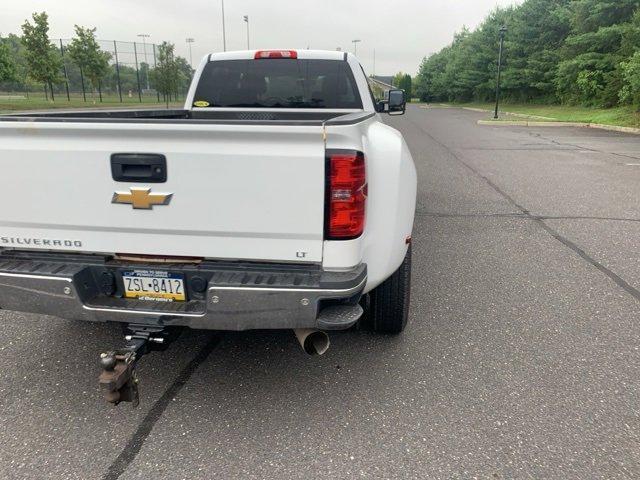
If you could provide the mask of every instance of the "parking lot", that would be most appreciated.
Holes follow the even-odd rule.
[[[48,317],[0,312],[0,361],[3,367],[0,383],[0,478],[235,478],[250,479],[379,478],[638,478],[640,472],[640,136],[586,129],[480,126],[475,123],[486,114],[446,108],[424,108],[413,105],[404,116],[384,119],[405,134],[419,172],[418,204],[414,235],[411,324],[401,337],[382,337],[359,331],[331,334],[332,347],[324,357],[310,358],[302,352],[291,332],[250,332],[244,333],[186,332],[165,353],[146,356],[140,366],[142,404],[139,408],[106,406],[97,387],[97,354],[118,342],[120,330],[109,325],[76,323]]]

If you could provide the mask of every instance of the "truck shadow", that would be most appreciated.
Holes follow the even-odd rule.
[[[257,331],[234,333],[209,333],[184,331],[181,341],[188,343],[199,343],[219,336],[218,343],[206,360],[201,363],[177,396],[177,401],[168,408],[180,410],[196,407],[202,412],[204,422],[217,422],[235,412],[239,414],[237,427],[250,429],[252,420],[276,428],[292,421],[290,415],[297,411],[300,415],[317,414],[319,422],[339,406],[335,403],[354,405],[360,403],[364,394],[371,400],[394,395],[393,388],[398,372],[396,364],[404,361],[407,347],[401,337],[384,337],[361,331],[351,330],[330,333],[332,345],[328,352],[320,357],[312,357],[304,353],[291,331]]]
[[[184,391],[197,395],[197,390],[216,388],[217,392],[211,401],[216,401],[225,396],[225,387],[236,393],[239,385],[251,386],[252,392],[285,392],[282,388],[293,388],[320,394],[323,387],[350,382],[356,395],[364,383],[375,380],[372,376],[384,375],[394,358],[403,352],[403,336],[387,337],[356,330],[330,333],[331,349],[322,357],[312,357],[303,352],[291,330],[231,332],[197,331],[184,328],[177,340],[165,351],[150,353],[142,358],[138,368],[142,389],[141,409],[145,409],[166,390],[180,373],[208,342],[217,341],[211,353],[198,367],[184,387]],[[101,352],[124,345],[120,325],[68,321],[50,317],[26,315],[21,322],[21,330],[27,322],[34,322],[28,335],[23,335],[19,342],[13,342],[11,355],[18,366],[15,382],[28,384],[30,395],[57,399],[57,408],[70,411],[90,405],[101,410],[102,395],[97,385],[98,357]],[[345,396],[351,389],[342,391]],[[39,400],[32,398],[29,403]],[[76,403],[80,399],[82,407]]]
[[[119,325],[76,322],[41,316],[2,314],[4,331],[0,345],[0,361],[12,366],[0,381],[0,391],[11,393],[0,396],[0,420],[15,433],[21,447],[54,458],[77,452],[61,467],[70,477],[81,471],[91,457],[93,471],[107,471],[137,437],[143,444],[147,436],[169,441],[175,447],[166,455],[175,455],[195,448],[189,442],[198,442],[201,449],[238,452],[238,461],[251,450],[238,451],[238,446],[248,443],[261,450],[267,437],[286,444],[303,430],[323,432],[327,442],[337,440],[343,424],[382,408],[391,413],[402,408],[397,402],[398,374],[407,358],[412,336],[384,337],[361,331],[334,332],[330,334],[332,346],[323,357],[311,357],[304,353],[291,331],[257,331],[230,333],[186,330],[165,352],[153,352],[142,359],[139,366],[141,405],[136,410],[126,403],[114,408],[105,402],[97,384],[99,352],[122,343]],[[209,355],[193,369],[189,364],[213,342],[214,346]],[[25,469],[38,472],[38,457],[27,456]],[[17,452],[8,437],[0,442],[0,451]],[[175,430],[175,419],[179,419],[180,431],[188,431],[192,434],[184,437]],[[82,448],[76,448],[81,438]]]

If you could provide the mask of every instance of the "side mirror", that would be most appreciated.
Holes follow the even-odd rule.
[[[406,99],[404,90],[390,90],[388,93],[388,113],[393,115],[393,112],[400,112],[395,114],[403,115],[406,110]]]

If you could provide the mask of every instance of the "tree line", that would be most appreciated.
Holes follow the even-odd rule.
[[[398,72],[394,77],[393,85],[398,88],[404,90],[407,101],[410,101],[413,95],[413,91],[412,78],[410,74],[402,73],[404,72]]]
[[[633,105],[640,110],[640,0],[525,0],[521,5],[507,8],[496,8],[473,32],[466,28],[456,34],[451,44],[423,60],[414,83],[416,94],[424,101],[489,101],[494,97],[497,68],[497,54],[499,43],[499,29],[504,25],[508,29],[505,38],[501,87],[505,99],[516,102],[559,103],[599,107],[612,107],[620,105]]]
[[[172,43],[164,42],[158,46],[156,62],[153,67],[142,61],[137,69],[115,61],[114,54],[101,48],[96,38],[96,29],[75,25],[75,36],[68,45],[54,44],[49,37],[49,21],[46,12],[32,14],[31,20],[26,20],[22,26],[22,35],[11,34],[5,38],[0,38],[0,91],[29,91],[36,87],[42,88],[48,98],[55,99],[55,95],[69,89],[76,92],[88,89],[91,94],[97,94],[101,97],[103,92],[119,93],[139,92],[140,81],[148,79],[151,86],[168,101],[179,93],[186,92],[194,72],[185,58],[175,55],[175,48]]]

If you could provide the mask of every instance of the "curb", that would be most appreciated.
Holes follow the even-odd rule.
[[[533,115],[519,114],[511,112],[501,112],[506,115],[511,115],[523,118],[527,118],[543,120],[551,120],[549,121],[511,121],[479,120],[477,125],[512,126],[543,127],[563,127],[586,128],[591,128],[610,131],[640,135],[640,128],[590,123],[553,121],[555,120],[550,117],[537,116]],[[463,109],[476,112],[490,112],[490,110],[470,107],[459,107]]]
[[[640,134],[640,128],[616,126],[597,124],[589,124],[589,128],[603,129],[604,130],[635,134]]]
[[[536,115],[525,114],[509,112],[501,112],[502,114],[520,117],[521,118],[533,119],[549,121],[554,121],[555,119],[551,117],[540,116]],[[461,107],[462,109],[477,112],[487,113],[486,112],[490,113],[493,111],[484,109],[469,107]]]
[[[419,108],[425,109],[438,108],[456,108],[446,104],[418,104]]]
[[[490,111],[488,110],[478,108],[470,107],[460,107],[463,109],[469,111],[485,113]]]
[[[564,127],[585,128],[589,128],[640,135],[640,128],[617,126],[587,123],[567,122],[549,121],[551,122],[531,121],[506,121],[484,120],[478,120],[477,125],[508,126],[544,127]]]
[[[524,120],[520,121],[504,120],[478,120],[478,125],[512,126],[544,127],[544,126],[551,127],[558,127],[562,126],[573,127],[587,127],[591,124],[586,123],[574,122],[546,121],[530,121]]]

